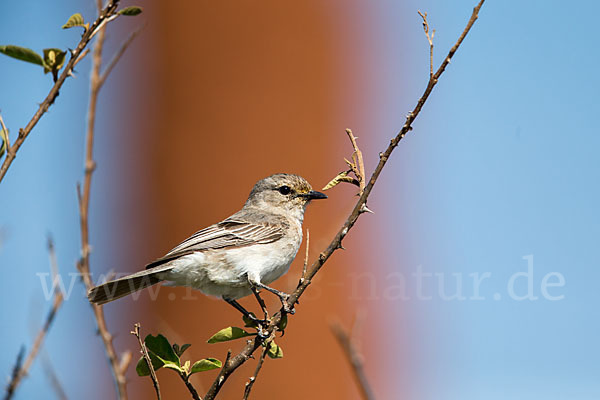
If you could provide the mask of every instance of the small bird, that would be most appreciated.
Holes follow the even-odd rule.
[[[89,301],[101,305],[163,281],[170,285],[191,287],[209,295],[220,297],[252,320],[261,322],[237,302],[241,298],[254,293],[267,319],[267,312],[259,293],[260,289],[268,290],[279,297],[286,312],[294,312],[287,304],[288,294],[267,286],[287,272],[300,247],[302,240],[302,224],[306,207],[313,199],[326,199],[326,195],[313,189],[305,179],[297,175],[280,173],[260,180],[255,184],[245,204],[241,210],[222,221],[197,232],[174,248],[163,257],[147,265],[145,270],[122,278],[110,281],[90,289],[88,295]]]

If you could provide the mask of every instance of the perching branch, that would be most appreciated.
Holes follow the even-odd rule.
[[[140,324],[136,323],[134,326],[134,330],[130,332],[138,339],[138,341],[140,346],[141,352],[145,360],[147,365],[150,372],[150,375],[158,400],[161,400],[161,396],[159,384],[152,362],[145,344],[141,338],[140,331]]]
[[[349,334],[344,330],[339,322],[331,322],[330,328],[336,339],[342,348],[347,359],[351,367],[357,384],[361,393],[362,398],[365,400],[374,400],[375,398],[374,394],[364,372],[362,357],[359,354]]]
[[[379,155],[380,160],[370,178],[351,213],[329,245],[319,256],[317,260],[313,263],[304,280],[300,282],[296,290],[292,293],[287,301],[289,309],[293,307],[310,284],[313,278],[335,251],[341,248],[342,241],[354,225],[361,214],[367,212],[366,203],[371,192],[390,156],[399,143],[412,128],[412,124],[421,111],[436,84],[454,55],[477,19],[479,11],[485,0],[480,0],[473,12],[464,30],[435,73],[430,78],[424,92],[417,102],[412,112],[407,115],[405,123],[397,135],[391,139],[390,143],[386,150]],[[236,355],[228,359],[207,393],[204,399],[211,400],[215,398],[230,375],[238,368],[249,359],[255,350],[260,347],[263,339],[257,335]],[[276,330],[282,318],[282,312],[280,309],[272,318],[266,330],[270,333]]]
[[[100,30],[104,30],[104,24],[108,19],[116,16],[115,12],[118,6],[119,0],[111,0],[104,9],[99,9],[99,16],[85,32],[76,48],[72,50],[70,59],[48,94],[31,119],[24,128],[20,128],[17,138],[12,146],[7,149],[6,157],[0,169],[0,182],[2,181],[8,170],[15,158],[18,151],[32,130],[54,102],[58,95],[60,90],[66,79],[72,72],[75,63],[79,61],[80,56],[94,35]]]
[[[48,249],[51,267],[54,292],[54,297],[53,304],[46,317],[44,324],[38,333],[35,339],[31,349],[24,362],[21,364],[24,348],[20,352],[13,370],[12,378],[7,387],[4,400],[11,399],[16,389],[24,377],[26,376],[36,357],[60,307],[63,301],[63,295],[59,289],[58,280],[58,270],[52,238],[48,238]]]

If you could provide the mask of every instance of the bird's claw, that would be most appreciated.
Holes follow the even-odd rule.
[[[259,325],[257,334],[260,339],[264,340],[268,338],[270,336],[268,330],[264,329],[262,325]]]

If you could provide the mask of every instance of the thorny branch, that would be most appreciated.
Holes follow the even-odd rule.
[[[366,202],[378,178],[392,153],[399,143],[412,128],[412,125],[450,61],[471,29],[485,0],[480,0],[473,10],[472,14],[466,26],[456,42],[435,73],[430,78],[424,92],[418,101],[412,112],[407,115],[404,125],[396,136],[392,138],[386,150],[379,155],[380,160],[370,178],[351,213],[329,245],[312,265],[304,281],[301,281],[296,289],[290,296],[287,301],[290,309],[295,304],[310,284],[312,279],[336,250],[341,248],[342,241],[362,213],[367,212]],[[263,341],[262,337],[256,336],[236,355],[228,358],[220,372],[205,396],[203,400],[211,400],[215,398],[230,375],[251,357],[254,351],[260,347]],[[271,332],[275,331],[282,318],[282,311],[278,311],[272,318],[267,330]]]
[[[12,376],[11,380],[7,386],[6,393],[4,400],[8,400],[12,398],[16,389],[22,380],[27,374],[35,359],[58,311],[63,301],[63,295],[59,289],[58,280],[58,270],[54,247],[52,239],[48,237],[48,249],[51,267],[54,296],[53,304],[46,317],[44,324],[38,333],[35,339],[31,349],[24,362],[21,366],[24,348],[20,351]]]
[[[330,323],[330,328],[336,339],[342,348],[347,359],[352,369],[355,379],[360,389],[361,395],[364,400],[374,400],[375,396],[364,372],[362,356],[358,352],[349,334],[342,327],[339,322]]]
[[[134,330],[130,332],[138,339],[138,342],[140,346],[141,352],[147,364],[148,368],[150,372],[150,375],[158,400],[161,400],[161,396],[159,384],[152,362],[147,350],[146,346],[144,342],[141,338],[140,331],[140,324],[136,323],[134,326]]]
[[[92,38],[99,30],[103,30],[106,21],[116,16],[115,12],[118,6],[119,0],[111,0],[104,9],[99,8],[99,16],[93,23],[84,33],[79,43],[75,49],[71,51],[71,57],[48,94],[31,119],[24,128],[20,128],[17,138],[12,146],[6,149],[7,153],[0,169],[0,182],[2,181],[8,170],[15,158],[18,151],[32,130],[54,102],[59,94],[59,92],[67,77],[71,75],[74,66],[81,58],[82,53]]]
[[[424,31],[429,43],[430,51],[430,79],[433,75],[433,39],[435,34],[435,30],[434,29],[430,35],[429,32],[429,25],[427,19],[427,12],[423,13],[420,11],[418,11],[418,14],[422,17],[423,21],[423,27]]]

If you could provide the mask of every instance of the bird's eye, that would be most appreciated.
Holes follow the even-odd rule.
[[[285,185],[283,186],[282,186],[277,189],[282,195],[286,195],[290,194],[291,190],[291,188],[289,186]]]

